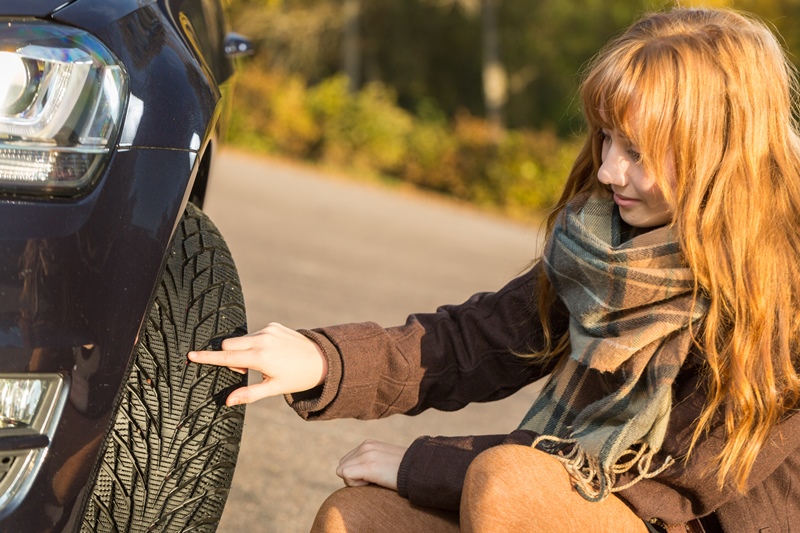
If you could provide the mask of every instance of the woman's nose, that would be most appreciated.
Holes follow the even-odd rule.
[[[626,185],[627,181],[626,173],[628,166],[624,160],[612,151],[607,154],[598,170],[597,176],[599,181],[606,185],[614,185],[622,187]]]

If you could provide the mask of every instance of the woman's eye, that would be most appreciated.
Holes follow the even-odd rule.
[[[631,149],[630,148],[627,152],[628,154],[634,162],[638,163],[641,159],[641,155],[638,151]]]

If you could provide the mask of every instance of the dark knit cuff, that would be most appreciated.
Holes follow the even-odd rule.
[[[314,414],[324,410],[337,396],[342,377],[342,362],[341,357],[337,349],[325,336],[313,331],[300,329],[299,332],[317,344],[322,350],[327,362],[327,374],[323,384],[306,391],[284,395],[286,402],[296,411],[298,415],[307,420],[314,417]]]
[[[399,468],[397,478],[397,490],[399,495],[406,498],[409,498],[408,485],[409,473],[414,455],[421,446],[423,441],[430,437],[424,436],[416,439],[408,448],[404,455]]]
[[[414,504],[446,510],[458,511],[464,482],[469,465],[480,452],[502,443],[506,435],[488,435],[459,437],[426,436],[416,439],[409,448],[403,458],[398,473],[398,493],[406,497]]]

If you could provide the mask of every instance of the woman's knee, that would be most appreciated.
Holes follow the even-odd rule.
[[[468,469],[461,501],[461,519],[462,531],[475,533],[503,531],[588,531],[641,532],[646,530],[643,523],[623,502],[613,495],[600,502],[588,502],[573,488],[571,479],[563,466],[555,457],[530,447],[515,445],[502,445],[483,452],[476,458]]]
[[[423,531],[433,533],[458,533],[458,516],[454,513],[415,506],[392,490],[373,485],[357,487],[349,487],[338,490],[328,497],[319,509],[312,528],[312,533],[367,533],[392,533],[412,531]]]
[[[357,513],[353,517],[354,506],[350,492],[345,487],[330,495],[323,503],[317,513],[311,531],[313,533],[320,533],[324,532],[333,533],[345,533],[348,529],[348,521],[352,522],[358,515]]]
[[[532,480],[530,476],[531,472],[524,472],[519,460],[531,448],[515,445],[502,445],[485,450],[475,458],[468,469],[462,495],[462,509],[466,503],[468,507],[495,509],[507,505],[509,501],[516,501],[515,493],[529,490]]]

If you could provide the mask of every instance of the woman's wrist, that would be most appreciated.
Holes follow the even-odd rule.
[[[297,331],[315,344],[323,361],[322,374],[317,386],[305,391],[286,395],[286,401],[304,419],[318,418],[317,414],[331,404],[338,394],[342,377],[342,364],[338,349],[323,335],[314,331],[301,329]]]

